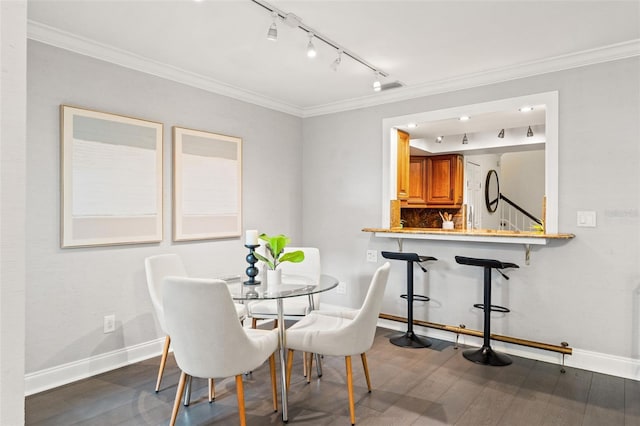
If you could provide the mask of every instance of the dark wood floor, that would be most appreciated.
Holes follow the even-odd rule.
[[[448,342],[436,341],[430,349],[410,349],[395,347],[388,342],[389,330],[379,329],[368,359],[373,387],[373,393],[367,393],[359,357],[353,358],[357,425],[599,425],[640,425],[640,382],[571,368],[561,375],[559,366],[517,357],[509,367],[488,367],[470,363]],[[156,394],[154,388],[158,362],[156,358],[26,398],[26,425],[168,425],[179,373],[173,358],[169,360],[161,391]],[[307,384],[301,373],[301,356],[297,352],[289,400],[289,425],[349,425],[349,417],[343,358],[324,357],[324,376]],[[238,425],[235,384],[232,378],[216,380],[217,399],[210,405],[206,399],[206,380],[194,379],[191,405],[180,409],[177,425]],[[268,363],[244,378],[248,425],[282,424],[280,414],[272,411],[269,386]]]

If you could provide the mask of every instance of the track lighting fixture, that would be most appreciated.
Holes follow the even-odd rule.
[[[441,143],[443,140],[444,136],[438,136],[437,138],[436,136],[435,142],[437,143]]]
[[[529,126],[527,132],[526,136],[529,137],[533,137],[534,135],[533,130],[532,132],[531,126]]]
[[[276,22],[278,17],[277,13],[273,12],[272,17],[273,21],[268,31],[267,35],[267,39],[273,41],[277,41],[278,36],[278,32]]]
[[[309,40],[307,47],[307,57],[312,58],[316,57],[317,53],[317,52],[313,43],[314,34],[310,32],[309,34],[308,32]]]
[[[377,92],[381,91],[381,87],[382,87],[380,80],[378,71],[374,70],[374,74],[373,89],[376,93]]]
[[[304,23],[301,18],[294,14],[286,12],[262,0],[249,0],[253,3],[268,11],[273,16],[273,21],[267,34],[267,38],[274,41],[277,40],[277,25],[279,21],[292,28],[297,28],[308,34],[309,40],[307,47],[307,57],[313,58],[318,54],[313,43],[313,39],[319,40],[338,51],[338,56],[330,66],[335,71],[341,63],[343,54],[357,62],[375,73],[378,82],[374,87],[375,91],[385,90],[404,86],[399,82],[390,83],[383,85],[379,82],[379,78],[388,78],[389,74],[381,70],[354,53]]]
[[[497,136],[499,138],[504,138],[505,133],[504,129],[501,129]]]
[[[330,66],[330,67],[333,71],[337,71],[338,68],[341,63],[342,51],[343,50],[338,50],[337,56]]]
[[[462,140],[462,144],[468,144],[468,139],[466,133],[465,133]]]

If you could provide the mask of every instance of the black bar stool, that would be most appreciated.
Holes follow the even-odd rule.
[[[491,269],[494,268],[506,279],[510,278],[499,270],[509,268],[520,268],[517,264],[488,259],[472,258],[459,256],[455,256],[456,262],[460,264],[475,266],[479,266],[484,268],[484,304],[475,304],[472,306],[484,310],[484,318],[483,345],[479,350],[471,349],[463,352],[463,356],[467,359],[476,363],[494,366],[504,366],[512,364],[512,360],[506,355],[495,352],[490,346],[490,315],[492,311],[507,313],[511,311],[508,308],[491,304]]]
[[[402,260],[407,262],[407,294],[400,295],[407,300],[407,318],[408,326],[407,330],[404,334],[390,338],[390,342],[395,345],[403,347],[420,348],[425,348],[431,346],[431,342],[425,337],[416,335],[413,330],[413,304],[414,300],[421,301],[430,301],[429,297],[422,295],[414,295],[413,290],[413,268],[415,261],[426,274],[427,270],[419,263],[427,261],[438,260],[434,257],[428,256],[420,256],[415,253],[391,252],[382,251],[381,254],[384,258],[396,260]]]

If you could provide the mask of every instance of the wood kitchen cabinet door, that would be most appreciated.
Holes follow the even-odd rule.
[[[397,134],[398,157],[397,155],[397,200],[407,200],[409,197],[409,186],[410,178],[409,174],[410,150],[410,135],[398,129]]]
[[[407,204],[416,207],[422,206],[426,207],[427,202],[426,179],[426,171],[427,157],[414,157],[410,157],[409,170],[409,188]]]
[[[440,156],[427,157],[426,166],[426,202],[428,206],[453,207],[458,207],[462,205],[463,191],[463,167],[462,156],[458,155],[444,155]]]

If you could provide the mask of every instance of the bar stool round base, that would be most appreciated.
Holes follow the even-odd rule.
[[[401,335],[390,338],[390,342],[396,346],[414,348],[426,348],[432,345],[431,341],[424,337],[416,335],[413,331],[408,331]]]
[[[473,362],[480,364],[494,366],[506,366],[512,364],[512,360],[506,355],[495,352],[491,347],[484,346],[477,350],[473,349],[464,351],[463,356],[467,359]]]

